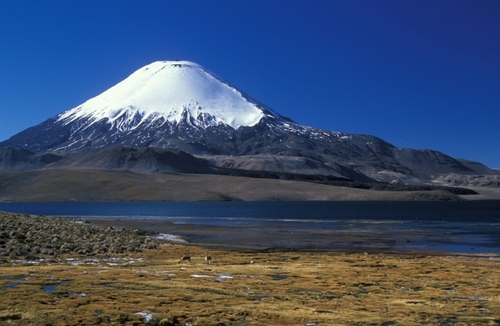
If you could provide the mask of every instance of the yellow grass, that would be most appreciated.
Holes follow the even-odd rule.
[[[154,313],[150,325],[168,325],[167,321],[181,325],[216,325],[220,323],[227,325],[473,325],[497,325],[500,321],[500,276],[499,261],[478,257],[454,257],[372,254],[308,253],[300,252],[250,253],[209,250],[214,262],[209,265],[204,262],[205,248],[165,244],[159,249],[128,256],[116,261],[105,260],[91,261],[87,256],[78,264],[64,256],[55,262],[36,265],[5,263],[0,266],[0,325],[88,325],[99,324],[122,325],[143,325],[146,320],[137,312]],[[191,254],[193,262],[177,263],[183,254]],[[53,292],[44,291],[45,285],[53,285]]]

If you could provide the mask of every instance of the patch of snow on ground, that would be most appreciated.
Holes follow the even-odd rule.
[[[154,316],[154,314],[152,313],[141,312],[138,312],[134,314],[141,315],[145,320],[145,322],[147,322],[151,321]]]
[[[159,233],[159,234],[152,237],[153,238],[158,240],[162,240],[171,242],[180,243],[187,243],[187,241],[181,237],[176,235],[161,233]]]

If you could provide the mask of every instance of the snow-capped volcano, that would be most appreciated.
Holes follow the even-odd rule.
[[[82,104],[21,132],[0,144],[0,147],[20,148],[37,154],[49,152],[66,155],[107,147],[111,148],[126,147],[135,149],[148,147],[157,148],[174,148],[205,159],[215,166],[226,169],[278,171],[290,173],[323,174],[357,180],[412,180],[416,178],[430,178],[443,173],[468,173],[471,168],[445,154],[429,150],[415,150],[398,148],[374,136],[350,134],[313,128],[299,124],[274,112],[197,64],[187,61],[158,61],[150,64],[138,70],[121,82]],[[18,152],[6,151],[9,157]]]
[[[187,61],[159,61],[150,64],[136,71],[127,78],[99,95],[74,108],[59,115],[56,120],[68,124],[82,118],[88,119],[88,123],[80,127],[85,127],[92,123],[105,119],[121,131],[128,131],[143,124],[168,123],[177,124],[187,117],[194,125],[204,127],[224,124],[236,129],[242,126],[255,126],[265,114],[261,108],[238,90],[215,76],[198,64]]]
[[[194,153],[209,154],[218,153],[231,154],[240,151],[224,143],[227,139],[234,139],[233,133],[242,128],[253,128],[266,121],[294,123],[288,119],[269,109],[196,63],[185,61],[157,61],[141,68],[119,83],[93,98],[74,108],[60,114],[3,142],[4,146],[19,147],[37,152],[75,150],[113,146],[177,148]]]

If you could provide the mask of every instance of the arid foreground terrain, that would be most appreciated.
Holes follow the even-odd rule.
[[[437,256],[421,254],[380,254],[324,252],[243,252],[208,250],[212,264],[205,263],[205,249],[192,246],[169,244],[155,245],[157,241],[141,237],[138,232],[97,227],[80,222],[49,219],[27,215],[1,213],[0,247],[3,253],[0,265],[0,325],[303,325],[498,325],[500,321],[500,262],[497,258],[485,257]],[[52,251],[42,253],[31,250],[34,243],[49,235]],[[69,227],[79,238],[66,239],[66,243],[76,243],[65,253],[61,251],[61,237]],[[109,249],[102,254],[90,245],[103,238],[99,245]],[[34,218],[38,224],[38,232],[26,232],[25,227],[34,227]],[[86,254],[76,254],[76,248],[87,248]],[[191,262],[178,260],[184,255],[191,255]],[[133,245],[117,244],[128,238]]]

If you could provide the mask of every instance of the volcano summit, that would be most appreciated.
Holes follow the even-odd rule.
[[[54,153],[65,157],[99,149],[102,156],[102,149],[123,147],[137,149],[145,147],[180,150],[204,159],[213,167],[221,169],[247,170],[316,175],[323,175],[361,181],[376,181],[421,184],[449,174],[495,173],[481,164],[464,160],[458,160],[437,151],[404,149],[396,147],[376,137],[323,130],[301,125],[273,111],[199,65],[188,61],[158,61],[150,64],[136,71],[127,78],[99,95],[74,108],[60,114],[22,132],[1,143],[0,147],[24,149],[38,155]],[[55,164],[59,167],[64,166],[64,159],[47,165]],[[79,161],[72,159],[73,166]]]
[[[125,80],[79,106],[60,115],[57,119],[67,124],[80,119],[89,118],[89,123],[105,119],[115,128],[123,132],[129,131],[143,125],[178,124],[185,120],[192,122],[194,126],[203,128],[224,124],[236,129],[242,126],[254,126],[263,116],[262,110],[253,102],[244,97],[241,92],[208,72],[203,67],[191,62],[181,61],[179,62],[155,62],[135,72]]]

